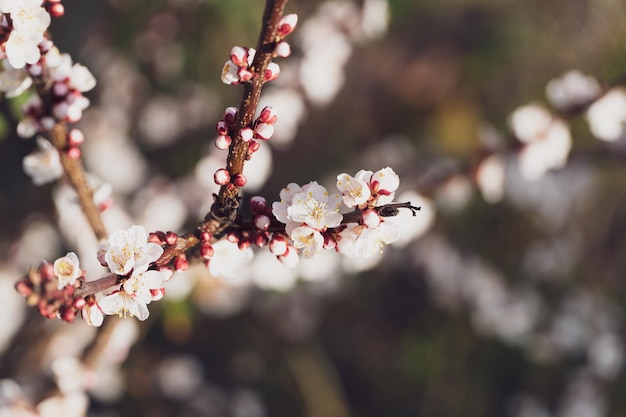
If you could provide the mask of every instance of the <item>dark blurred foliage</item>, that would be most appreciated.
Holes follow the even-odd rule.
[[[120,404],[93,402],[93,416],[364,416],[515,416],[520,392],[538,399],[555,415],[562,405],[566,387],[585,356],[568,355],[548,361],[536,360],[528,346],[477,330],[468,312],[472,306],[441,307],[425,279],[426,270],[414,261],[420,242],[407,249],[387,249],[388,261],[374,271],[344,278],[329,296],[321,284],[303,283],[287,294],[256,291],[248,305],[231,318],[204,316],[190,301],[164,302],[153,311],[125,366],[128,388]],[[461,164],[472,161],[480,150],[476,130],[487,122],[504,133],[508,116],[516,107],[531,101],[544,101],[545,82],[574,67],[610,83],[626,74],[626,7],[618,1],[561,0],[550,1],[426,0],[390,0],[391,19],[387,35],[355,49],[346,68],[346,82],[337,98],[328,107],[310,107],[293,145],[276,151],[273,174],[261,193],[271,199],[288,182],[302,182],[337,173],[337,167],[360,166],[354,156],[393,134],[405,137],[417,156],[413,162],[397,168],[404,187],[421,187],[429,171],[443,160]],[[51,30],[58,45],[81,62],[81,56],[97,56],[99,44],[107,44],[131,59],[149,83],[144,95],[160,93],[176,96],[192,81],[207,86],[214,95],[208,127],[188,132],[170,144],[156,148],[141,145],[151,164],[174,177],[189,173],[214,137],[212,124],[219,119],[221,109],[238,102],[240,89],[220,84],[219,73],[232,45],[254,45],[260,25],[263,1],[110,0],[106,2],[64,0],[67,16],[55,22]],[[571,266],[554,281],[530,278],[522,266],[525,249],[535,241],[559,235],[545,229],[532,205],[522,208],[506,200],[491,206],[475,194],[461,211],[440,211],[433,230],[463,255],[485,259],[513,285],[529,285],[544,296],[546,316],[576,285],[598,296],[615,309],[622,306],[625,292],[626,205],[624,157],[591,138],[584,123],[573,121],[574,146],[570,163],[592,167],[597,186],[582,213],[571,217],[584,242]],[[0,141],[0,227],[6,237],[16,237],[33,212],[54,217],[48,187],[34,188],[21,171],[21,159],[34,145],[10,135]],[[162,394],[152,371],[162,360],[174,355],[194,356],[207,384],[189,395],[175,400]],[[177,71],[157,72],[150,43],[166,40],[176,42],[181,62]],[[607,385],[605,415],[618,416],[626,412],[623,394],[626,382],[621,372]],[[241,391],[254,391],[265,408],[265,415],[232,411]],[[305,21],[322,2],[293,1],[287,7]],[[436,197],[438,188],[425,185],[424,193]],[[14,132],[14,120],[5,120],[7,132]],[[99,89],[90,96],[97,103]]]

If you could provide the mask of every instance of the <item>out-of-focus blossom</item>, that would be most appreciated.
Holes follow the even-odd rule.
[[[82,392],[71,392],[71,393],[53,396],[46,399],[36,407],[40,417],[81,417],[86,414],[89,403],[87,395]]]
[[[398,201],[409,201],[415,206],[421,208],[415,217],[409,210],[401,210],[397,216],[386,218],[385,222],[396,224],[398,231],[398,239],[392,243],[392,246],[399,247],[405,247],[411,242],[423,236],[430,230],[434,223],[436,216],[436,207],[432,200],[414,191],[407,191],[402,193],[398,197]]]
[[[542,178],[549,170],[562,168],[566,163],[572,145],[572,141],[569,126],[562,120],[554,118],[545,108],[532,104],[518,108],[514,111],[509,120],[510,126],[517,138],[526,144],[519,152],[518,164],[521,174],[527,181],[536,181]]]
[[[339,238],[337,244],[337,249],[340,254],[349,257],[369,257],[382,252],[383,246],[393,242],[397,239],[398,233],[397,227],[394,223],[382,222],[377,227],[373,228],[366,227],[355,223],[351,223],[339,234]]]
[[[55,147],[47,140],[41,137],[37,137],[37,143],[39,150],[26,156],[23,161],[23,169],[32,179],[34,185],[42,185],[56,180],[63,175],[63,167],[62,167],[59,153]]]
[[[0,71],[0,91],[4,92],[7,98],[12,98],[18,96],[28,89],[32,84],[32,80],[24,68],[16,69],[9,64],[8,60],[5,59],[1,61],[2,63],[2,68]]]
[[[215,277],[223,279],[228,282],[234,284],[248,284],[248,277],[247,265],[251,262],[254,256],[252,249],[248,248],[241,250],[238,245],[227,240],[221,240],[212,245],[214,250],[214,254],[209,263],[209,272]]]
[[[478,187],[484,199],[489,203],[496,203],[500,201],[504,195],[505,175],[505,160],[503,156],[496,153],[491,155],[483,160],[480,164],[477,170],[475,179]]]
[[[591,105],[587,111],[586,116],[592,134],[597,138],[604,141],[611,142],[617,141],[624,136],[626,121],[626,91],[621,88],[616,88],[611,90]]]
[[[597,97],[601,90],[600,85],[594,77],[585,75],[580,70],[570,70],[561,77],[549,81],[546,87],[546,95],[548,99],[555,108],[564,110],[576,107],[584,104]]]

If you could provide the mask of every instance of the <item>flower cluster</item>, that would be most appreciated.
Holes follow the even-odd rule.
[[[107,315],[134,316],[141,320],[145,320],[149,314],[147,306],[151,301],[160,299],[163,295],[164,282],[172,276],[172,271],[166,268],[158,270],[149,269],[150,265],[162,255],[164,248],[148,240],[148,235],[142,226],[135,225],[126,230],[120,230],[110,235],[108,242],[102,245],[99,252],[99,259],[103,266],[108,266],[112,273],[121,278],[121,286],[99,301],[95,306]]]
[[[16,69],[22,69],[28,64],[34,64],[38,62],[40,58],[40,52],[39,47],[40,43],[44,41],[46,31],[51,21],[50,15],[42,5],[42,0],[3,0],[0,4],[0,11],[1,15],[0,26],[5,38],[1,45],[2,52],[7,59],[10,66]]]
[[[18,125],[18,134],[22,137],[27,138],[39,132],[44,133],[49,130],[59,121],[74,123],[82,118],[82,113],[89,105],[89,100],[82,94],[94,88],[96,84],[95,79],[87,68],[77,63],[73,63],[71,57],[67,54],[62,54],[51,42],[47,41],[40,48],[45,52],[40,61],[28,67],[28,72],[31,77],[41,77],[45,72],[52,82],[49,91],[52,103],[51,109],[44,105],[44,100],[37,94],[33,94],[23,109],[25,117]],[[79,145],[79,142],[70,144],[71,147]]]
[[[248,82],[253,78],[254,74],[252,67],[256,52],[255,48],[236,46],[231,49],[230,58],[225,64],[222,70],[221,79],[223,83],[233,85]],[[291,54],[291,47],[283,39],[295,29],[297,22],[297,14],[291,14],[282,17],[278,25],[277,32],[277,37],[274,48],[273,56],[285,58]],[[267,67],[264,74],[264,81],[271,81],[277,78],[280,72],[280,67],[275,62],[270,62]]]
[[[301,187],[294,183],[290,184],[280,192],[281,201],[272,203],[272,212],[278,221],[285,224],[285,232],[289,239],[284,243],[275,236],[270,244],[273,253],[284,258],[289,255],[291,247],[298,249],[307,259],[318,255],[323,248],[335,248],[340,254],[350,257],[371,256],[381,251],[384,244],[389,244],[397,239],[397,230],[393,223],[386,222],[377,208],[390,204],[399,185],[399,178],[391,168],[385,168],[376,172],[361,170],[353,177],[344,173],[337,176],[337,188],[342,193],[329,195],[327,189],[316,182],[312,182]],[[339,212],[342,201],[349,208],[356,211],[344,215]]]
[[[72,322],[78,313],[85,306],[85,301],[79,297],[75,297],[75,293],[84,278],[84,273],[80,268],[79,261],[75,253],[71,252],[58,259],[52,264],[44,261],[36,270],[30,270],[27,276],[16,284],[17,291],[26,298],[28,304],[37,307],[41,315],[48,318],[60,318],[65,321]]]
[[[555,117],[546,109],[541,106],[532,104],[521,107],[514,111],[509,120],[510,125],[515,135],[524,145],[520,152],[518,161],[521,174],[526,180],[535,181],[543,177],[546,172],[553,169],[560,169],[565,165],[572,145],[572,140],[569,127],[564,121]]]
[[[274,132],[274,124],[277,120],[277,114],[271,106],[265,106],[251,126],[247,126],[240,129],[237,134],[241,140],[247,144],[246,160],[250,160],[252,156],[260,147],[259,140],[269,140],[272,136]],[[228,107],[225,111],[223,119],[217,123],[216,128],[218,135],[214,145],[219,149],[227,149],[231,145],[237,118],[238,114],[238,110],[234,107]],[[214,175],[214,180],[217,185],[226,185],[230,183],[238,187],[242,187],[248,182],[242,173],[237,174],[232,178],[227,169],[221,168],[216,171]]]

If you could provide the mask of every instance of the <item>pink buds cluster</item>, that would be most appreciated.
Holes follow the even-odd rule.
[[[179,237],[175,232],[169,231],[167,232],[158,231],[152,232],[148,235],[148,241],[159,245],[165,248],[168,247],[176,247]],[[184,252],[171,259],[173,260],[166,266],[161,266],[160,269],[166,268],[176,272],[181,272],[187,270],[189,263]]]
[[[231,49],[230,58],[225,64],[222,70],[221,79],[225,84],[236,85],[242,83],[249,82],[254,76],[253,63],[256,52],[254,48],[236,46]],[[296,14],[291,14],[282,17],[278,24],[276,37],[272,54],[273,57],[279,57],[283,58],[288,57],[291,53],[290,45],[286,42],[283,39],[295,29],[298,20]],[[263,78],[265,82],[274,80],[280,75],[280,67],[275,62],[270,62],[264,71]]]
[[[18,293],[25,297],[28,305],[37,307],[41,315],[50,319],[55,318],[59,318],[67,322],[73,322],[79,312],[85,305],[85,299],[75,296],[76,289],[80,287],[83,279],[79,279],[72,284],[68,284],[59,289],[58,284],[58,280],[55,274],[53,265],[45,261],[36,269],[31,269],[26,277],[17,282],[15,286]]]

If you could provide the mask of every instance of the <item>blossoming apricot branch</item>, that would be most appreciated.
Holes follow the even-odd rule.
[[[285,39],[297,26],[297,15],[283,15],[286,0],[267,0],[260,37],[256,48],[235,46],[221,73],[225,84],[243,85],[244,92],[239,108],[229,107],[216,125],[217,137],[215,144],[218,149],[229,149],[226,166],[214,172],[214,180],[221,187],[207,216],[193,231],[180,235],[173,232],[147,233],[143,226],[135,225],[107,236],[99,211],[107,206],[94,203],[94,194],[87,183],[80,159],[83,133],[75,128],[68,131],[67,125],[80,119],[89,102],[82,94],[95,86],[95,80],[88,70],[57,50],[46,33],[50,18],[46,6],[58,16],[63,12],[58,1],[42,4],[40,0],[1,0],[0,5],[5,30],[9,35],[2,45],[5,56],[0,87],[9,96],[17,95],[33,86],[35,91],[24,109],[24,118],[17,127],[21,136],[28,137],[40,133],[49,139],[38,138],[39,152],[25,158],[24,167],[36,184],[54,181],[64,174],[77,192],[80,202],[96,236],[103,242],[98,253],[98,261],[111,272],[98,280],[87,281],[76,253],[70,252],[52,263],[44,262],[16,284],[16,288],[44,317],[73,321],[80,311],[87,324],[100,326],[105,315],[133,316],[144,321],[149,315],[147,305],[163,297],[165,283],[177,271],[186,270],[190,257],[202,260],[210,267],[215,256],[213,245],[222,239],[242,251],[253,245],[268,248],[284,264],[295,267],[300,255],[308,258],[316,256],[324,249],[332,249],[346,256],[372,256],[397,238],[396,226],[385,220],[403,208],[416,212],[419,208],[407,203],[392,203],[400,179],[390,167],[374,172],[361,169],[354,177],[343,173],[336,178],[339,193],[331,194],[315,181],[301,186],[291,183],[280,192],[281,200],[270,205],[259,195],[250,200],[251,219],[244,219],[240,212],[240,190],[248,182],[243,173],[244,163],[273,135],[277,114],[271,107],[265,107],[255,117],[263,84],[279,77],[280,67],[271,59],[290,56],[291,49]]]

